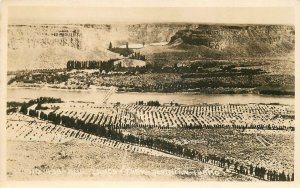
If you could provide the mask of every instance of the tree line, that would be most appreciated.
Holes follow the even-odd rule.
[[[148,102],[140,101],[136,101],[136,105],[140,105],[155,106],[159,106],[162,105],[158,102],[160,101],[146,101]]]
[[[93,60],[89,61],[85,61],[69,60],[67,63],[67,68],[68,70],[77,69],[100,69],[100,71],[105,70],[105,71],[109,71],[113,70],[114,66],[114,62],[119,59],[110,59],[106,61],[97,61]]]

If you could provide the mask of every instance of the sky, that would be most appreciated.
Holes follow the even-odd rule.
[[[294,9],[290,7],[193,7],[134,7],[86,7],[70,6],[66,7],[58,6],[8,6],[8,20],[9,24],[60,24],[65,23],[80,24],[84,24],[88,23],[92,24],[111,23],[135,23],[168,22],[179,22],[202,23],[215,23],[238,24],[283,24],[294,25]]]

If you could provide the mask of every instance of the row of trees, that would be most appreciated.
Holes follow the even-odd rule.
[[[140,105],[155,106],[160,106],[160,105],[159,101],[150,101],[146,102],[142,101],[138,101],[137,100],[136,105]]]
[[[67,127],[81,130],[87,133],[107,138],[118,141],[124,143],[132,144],[146,147],[181,157],[203,162],[215,165],[228,170],[233,169],[234,172],[240,174],[253,176],[257,178],[272,181],[294,181],[294,174],[291,175],[289,174],[286,175],[284,171],[279,172],[272,170],[268,170],[263,167],[259,167],[255,165],[245,166],[223,156],[221,157],[214,154],[204,155],[197,151],[186,146],[170,142],[162,139],[149,137],[150,136],[128,134],[122,133],[121,129],[117,129],[112,125],[107,126],[107,127],[99,125],[95,123],[87,123],[82,120],[73,118],[68,116],[61,115],[51,111],[48,115],[41,111],[30,109],[28,114],[33,117],[36,117],[53,122],[55,124],[60,124]]]
[[[105,71],[105,72],[118,71],[136,72],[145,73],[146,71],[146,67],[123,67],[122,68],[121,63],[117,64],[115,64],[115,61],[119,60],[117,59],[111,59],[107,61],[81,61],[69,60],[67,63],[67,68],[68,70],[77,69],[79,70],[84,69],[99,69],[100,72]]]
[[[67,68],[68,70],[77,69],[100,69],[100,71],[105,70],[105,71],[109,71],[113,70],[114,66],[114,62],[119,59],[110,59],[107,61],[83,61],[69,60],[67,63]]]
[[[67,68],[68,70],[75,69],[99,69],[102,62],[103,61],[81,61],[69,60],[67,63]]]

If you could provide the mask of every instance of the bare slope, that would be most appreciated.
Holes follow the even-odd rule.
[[[86,60],[101,60],[101,61],[115,58],[119,57],[119,55],[104,49],[95,51],[84,51],[74,48],[66,46],[54,46],[47,48],[25,48],[14,50],[8,49],[8,70],[13,70],[36,69],[51,69],[66,68],[66,62],[69,60],[77,60],[81,61]]]

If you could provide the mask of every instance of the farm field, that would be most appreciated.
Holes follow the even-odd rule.
[[[160,139],[173,143],[183,145],[205,154],[214,154],[221,157],[223,156],[234,160],[246,166],[252,164],[259,166],[263,166],[269,169],[280,171],[284,169],[286,173],[292,174],[294,170],[294,131],[257,130],[225,129],[226,128],[214,129],[159,129],[133,128],[124,130],[125,131],[135,135],[142,135]]]
[[[138,147],[123,143],[119,143],[115,141],[107,139],[88,134],[82,131],[64,127],[60,125],[56,125],[46,121],[41,120],[27,116],[17,113],[11,113],[8,118],[6,130],[8,130],[7,137],[9,140],[24,141],[40,141],[54,143],[65,143],[73,140],[77,140],[90,143],[93,145],[103,146],[108,147],[112,147],[125,150],[132,151],[139,153],[143,153],[152,155],[161,156],[174,157],[148,148]]]
[[[41,110],[37,109],[37,113],[42,113],[48,116],[50,112],[57,114],[61,117],[68,117],[76,119],[86,123],[92,123],[104,126],[112,126],[116,128],[143,127],[148,127],[169,128],[173,127],[192,128],[236,128],[241,129],[250,128],[280,130],[294,130],[294,106],[290,105],[270,104],[203,104],[195,106],[152,106],[129,104],[102,105],[87,103],[76,103],[68,102],[66,103],[51,103],[42,105],[45,110]],[[36,110],[36,105],[32,105],[29,109]]]
[[[8,114],[7,123],[7,146],[8,150],[7,157],[7,177],[11,180],[50,180],[48,179],[63,180],[71,179],[92,180],[96,179],[115,180],[185,180],[226,181],[255,181],[256,179],[235,174],[223,172],[221,168],[199,162],[171,156],[166,154],[141,147],[138,148],[131,145],[128,148],[124,143],[116,144],[116,142],[57,125],[44,121],[17,113]],[[142,152],[148,150],[150,152]],[[108,144],[105,144],[105,139]]]
[[[273,103],[269,104],[254,103],[246,104],[203,104],[190,106],[174,104],[160,106],[155,101],[146,105],[140,100],[135,104],[102,104],[75,102],[64,102],[59,99],[47,98],[40,98],[23,104],[19,112],[27,115],[22,119],[34,118],[34,122],[39,121],[43,124],[49,121],[47,127],[39,126],[40,129],[54,133],[62,131],[66,138],[82,138],[93,143],[95,140],[105,146],[111,146],[149,155],[191,159],[196,161],[221,167],[225,171],[231,173],[239,173],[261,179],[277,181],[289,181],[294,171],[293,157],[294,149],[294,106]],[[36,135],[34,131],[26,130],[24,138],[31,134]],[[15,131],[16,138],[22,138],[23,132]],[[267,169],[262,174],[258,176],[258,169]],[[8,128],[20,126],[18,124],[14,126],[8,123]],[[37,138],[28,137],[31,141]],[[65,138],[59,137],[59,142]]]

